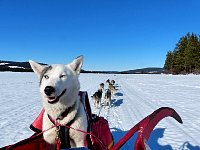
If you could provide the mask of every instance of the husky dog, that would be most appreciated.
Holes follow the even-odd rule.
[[[97,89],[99,90],[92,95],[94,96],[90,96],[93,98],[94,102],[94,104],[95,108],[100,108],[101,104],[102,92],[103,92],[102,89]]]
[[[83,104],[81,103],[79,95],[80,85],[78,78],[80,73],[83,61],[83,57],[79,56],[74,60],[70,63],[66,65],[56,64],[48,66],[44,66],[40,64],[30,60],[30,64],[34,72],[36,73],[40,80],[40,91],[42,99],[43,106],[45,111],[43,118],[43,130],[51,129],[43,133],[44,140],[50,145],[50,149],[55,149],[56,140],[55,140],[58,133],[55,130],[55,128],[50,129],[54,124],[50,118],[51,117],[55,121],[62,125],[65,125],[72,121],[71,127],[82,130],[87,131],[87,119]],[[86,136],[84,133],[76,131],[77,130],[70,129],[69,131],[70,143],[71,147],[84,147],[85,145],[84,140],[85,142]]]
[[[111,104],[111,91],[112,90],[108,89],[105,94],[104,99],[104,108],[108,105],[110,108]]]
[[[109,87],[110,83],[110,80],[108,80],[110,79],[106,80],[106,83]]]
[[[114,85],[115,84],[115,80],[111,80],[110,84]]]
[[[111,83],[108,87],[108,88],[111,92],[113,96],[116,92],[116,90],[115,85],[114,87]]]
[[[102,89],[103,91],[104,87],[104,83],[102,83],[99,85],[99,89]]]

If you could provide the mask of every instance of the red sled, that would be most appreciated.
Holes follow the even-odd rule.
[[[148,116],[142,120],[129,130],[118,142],[114,144],[114,143],[110,129],[107,120],[102,117],[97,116],[93,114],[92,114],[87,93],[88,92],[80,92],[81,101],[82,101],[85,107],[86,112],[87,112],[89,127],[90,130],[87,132],[81,131],[79,132],[83,132],[88,135],[87,138],[87,143],[88,147],[86,148],[74,148],[74,149],[79,150],[89,150],[87,149],[96,150],[117,150],[121,148],[137,131],[138,135],[134,146],[134,150],[146,150],[150,149],[148,145],[148,140],[154,128],[158,123],[158,122],[164,118],[169,116],[172,117],[180,123],[182,123],[182,119],[174,109],[167,107],[163,107],[158,109]],[[44,131],[42,131],[42,118],[44,113],[43,109],[31,126],[31,129],[36,133],[30,137],[12,145],[7,146],[0,148],[0,150],[48,150],[48,144],[44,141],[43,136]],[[65,127],[72,129],[74,129],[70,127],[66,126]],[[59,146],[56,150],[60,150]],[[73,148],[69,148],[72,150]]]

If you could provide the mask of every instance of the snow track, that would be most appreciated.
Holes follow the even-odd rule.
[[[100,110],[100,115],[107,119],[111,129],[115,141],[119,140],[126,132],[138,122],[158,108],[161,107],[171,107],[175,109],[183,119],[183,125],[178,123],[172,118],[167,118],[163,120],[157,125],[152,134],[149,141],[150,147],[154,150],[162,149],[163,150],[200,150],[200,127],[199,129],[200,121],[200,110],[199,112],[200,104],[200,76],[191,75],[185,76],[157,75],[124,75],[102,74],[80,74],[81,90],[83,91],[87,91],[88,93],[93,113],[98,114]],[[0,73],[0,106],[2,107],[0,110],[0,147],[17,142],[32,135],[32,131],[28,128],[42,108],[40,97],[37,77],[32,73]],[[95,109],[93,106],[93,102],[90,96],[97,90],[100,83],[104,83],[108,79],[115,79],[117,90],[116,94],[112,96],[112,107],[108,109],[108,108]],[[133,142],[136,137],[136,134],[129,143],[122,147],[123,150],[133,149]]]

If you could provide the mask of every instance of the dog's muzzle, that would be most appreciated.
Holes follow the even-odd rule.
[[[49,96],[55,92],[55,88],[52,86],[46,86],[44,90],[44,93],[48,96]]]
[[[65,94],[66,90],[65,88],[60,95],[56,97],[52,97],[48,96],[48,103],[53,104],[59,101],[60,98]]]

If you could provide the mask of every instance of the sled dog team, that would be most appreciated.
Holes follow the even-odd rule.
[[[111,80],[111,82],[109,78],[106,82],[106,84],[108,88],[106,90],[105,88],[104,103],[104,109],[107,106],[111,107],[111,95],[114,95],[116,92],[115,84],[115,80]],[[95,108],[100,108],[101,106],[101,101],[105,85],[104,87],[104,83],[100,83],[97,91],[91,96],[93,99]]]

